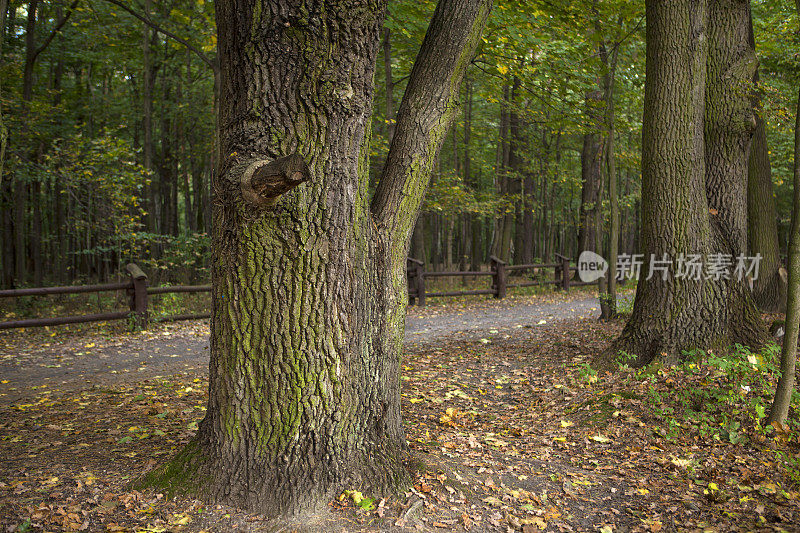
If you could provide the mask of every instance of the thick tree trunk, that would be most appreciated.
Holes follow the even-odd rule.
[[[437,7],[399,109],[394,138],[372,205],[368,200],[368,154],[374,71],[386,1],[367,0],[322,6],[310,0],[296,5],[283,1],[243,0],[216,3],[221,76],[219,131],[221,160],[215,182],[212,264],[213,296],[209,406],[195,439],[170,463],[151,474],[144,482],[180,492],[191,492],[272,516],[316,510],[344,488],[358,487],[376,494],[401,487],[409,478],[401,464],[407,449],[400,414],[399,365],[406,303],[405,264],[411,232],[435,157],[457,109],[457,91],[488,15],[490,2],[443,0]]]
[[[748,101],[747,95],[733,89],[751,78],[753,73],[737,61],[748,57],[740,42],[746,43],[747,32],[736,29],[743,18],[746,24],[748,15],[745,3],[685,0],[666,3],[654,0],[646,3],[647,29],[646,79],[643,129],[642,188],[642,245],[646,260],[637,289],[634,311],[614,349],[636,354],[640,365],[660,356],[671,362],[681,357],[682,350],[697,348],[725,348],[737,342],[758,349],[768,337],[745,283],[734,280],[708,278],[705,271],[699,278],[676,276],[676,263],[681,254],[700,254],[706,262],[712,253],[735,254],[745,250],[744,190],[748,143],[744,142],[746,111],[740,100]],[[673,263],[665,280],[658,271],[647,281],[650,253],[660,260],[664,253]],[[707,99],[713,100],[707,110]]]

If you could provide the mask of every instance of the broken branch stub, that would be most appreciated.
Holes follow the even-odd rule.
[[[241,190],[244,200],[253,205],[262,207],[272,205],[279,196],[310,179],[310,171],[305,161],[299,154],[295,153],[272,161],[263,160],[252,162],[242,174],[241,183]]]

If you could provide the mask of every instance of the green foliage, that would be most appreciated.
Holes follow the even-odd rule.
[[[639,371],[630,379],[637,380],[646,379],[651,383],[648,389],[647,401],[654,418],[660,422],[654,425],[667,438],[672,438],[685,431],[692,431],[703,437],[735,443],[743,443],[757,435],[764,435],[772,431],[772,427],[765,427],[765,419],[779,373],[779,350],[773,344],[760,353],[754,353],[738,345],[735,349],[721,355],[711,351],[684,352],[685,360],[682,364],[648,373],[647,367]],[[795,392],[792,399],[793,411],[788,422],[789,430],[796,433],[800,430],[800,420],[797,415],[800,404],[800,393]],[[669,396],[663,393],[664,389],[662,385],[667,385],[670,390]]]

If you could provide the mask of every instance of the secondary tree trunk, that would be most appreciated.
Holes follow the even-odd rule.
[[[151,474],[144,482],[179,492],[189,492],[272,516],[316,510],[344,488],[357,487],[375,494],[401,487],[409,478],[402,464],[407,449],[400,413],[399,369],[406,301],[405,266],[410,236],[434,160],[458,108],[458,89],[488,15],[491,1],[442,0],[435,12],[398,113],[394,138],[372,204],[368,198],[368,145],[374,73],[386,1],[366,0],[332,3],[244,0],[216,2],[221,78],[219,129],[221,160],[215,183],[212,259],[213,300],[209,405],[196,437],[170,463]]]
[[[789,248],[789,269],[788,294],[784,336],[781,357],[781,374],[768,419],[772,423],[785,424],[791,404],[791,398],[794,386],[798,338],[800,331],[800,90],[797,101],[794,148],[794,168],[792,221]],[[797,0],[797,9],[800,14],[800,0]]]
[[[503,88],[503,97],[500,107],[500,117],[496,164],[496,173],[495,180],[498,190],[503,197],[502,210],[495,224],[495,234],[493,255],[508,263],[510,257],[511,241],[513,233],[514,217],[512,206],[508,197],[510,195],[509,162],[510,157],[509,124],[510,115],[509,111],[510,93],[510,87],[506,84]]]
[[[581,155],[581,168],[582,186],[578,236],[578,253],[585,251],[596,251],[597,231],[596,221],[601,194],[601,165],[602,159],[601,146],[597,132],[599,119],[597,109],[602,96],[600,91],[592,91],[586,95],[587,116],[590,120],[589,125],[590,130],[584,134]]]
[[[750,255],[755,257],[758,253],[762,256],[758,277],[753,280],[753,293],[756,303],[763,312],[784,312],[786,303],[786,273],[781,264],[777,225],[777,216],[764,119],[759,115],[752,141],[748,170],[747,197],[748,246]],[[755,45],[751,15],[749,29],[749,43],[755,50]],[[760,110],[761,105],[760,98],[757,92],[754,101],[755,107]],[[758,86],[759,78],[757,69],[753,81]]]
[[[737,342],[758,349],[768,336],[745,283],[707,277],[705,270],[698,279],[677,276],[675,263],[681,254],[699,254],[707,260],[712,253],[739,254],[746,246],[744,190],[748,142],[742,142],[748,132],[747,95],[734,89],[752,79],[745,31],[739,31],[742,20],[746,25],[749,15],[746,3],[693,1],[660,2],[655,0],[646,2],[647,30],[646,79],[643,130],[642,185],[642,245],[646,260],[638,286],[633,313],[614,349],[638,355],[638,364],[646,364],[659,355],[669,361],[680,358],[682,351],[694,348],[725,348]],[[665,279],[657,272],[647,281],[650,253],[660,260],[664,254],[674,263]]]

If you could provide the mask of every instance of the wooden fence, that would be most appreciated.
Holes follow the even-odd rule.
[[[0,290],[0,297],[15,298],[30,296],[39,296],[61,294],[74,294],[125,290],[129,298],[129,310],[103,313],[46,318],[37,318],[0,322],[0,330],[18,328],[50,326],[79,323],[131,319],[136,327],[146,328],[149,322],[148,309],[148,296],[156,294],[210,292],[211,285],[149,287],[147,275],[135,264],[130,264],[125,268],[130,280],[125,282],[94,285],[35,288]],[[181,314],[157,318],[155,321],[170,321],[205,318],[210,317],[210,312],[193,314]]]
[[[425,272],[424,263],[414,258],[407,258],[407,270],[409,303],[413,305],[424,306],[427,298],[472,295],[491,295],[498,299],[506,298],[507,288],[543,285],[550,285],[568,291],[571,286],[580,286],[593,284],[572,280],[573,273],[577,271],[577,266],[570,266],[570,258],[559,254],[555,254],[557,262],[510,265],[495,256],[490,256],[490,271],[467,271]],[[427,292],[425,278],[446,277],[476,277],[478,276],[491,277],[491,286],[486,289],[465,290],[457,291],[441,291]],[[546,269],[553,269],[553,279],[532,279],[525,281],[509,282],[509,277],[512,272],[532,271],[537,274]]]
[[[421,261],[409,257],[407,265],[409,303],[425,306],[426,298],[471,295],[491,295],[499,299],[505,298],[508,288],[549,284],[567,291],[572,286],[587,284],[570,279],[577,268],[571,265],[568,257],[556,253],[557,262],[552,263],[509,265],[495,257],[491,256],[491,269],[487,271],[426,272]],[[118,291],[125,290],[129,300],[129,310],[81,315],[16,320],[0,322],[0,330],[7,329],[50,326],[79,323],[130,319],[135,327],[146,328],[149,322],[148,297],[152,295],[171,293],[190,293],[211,292],[211,285],[149,287],[147,276],[136,264],[128,264],[125,270],[129,278],[126,282],[93,285],[50,287],[0,290],[0,297],[11,298],[52,295]],[[425,285],[426,278],[447,277],[453,276],[470,277],[486,276],[491,278],[491,286],[485,289],[427,292]],[[536,279],[509,283],[509,274],[515,272],[533,271],[539,273],[546,269],[553,269],[553,279]],[[209,318],[210,312],[181,314],[157,318],[153,321],[172,321]]]

